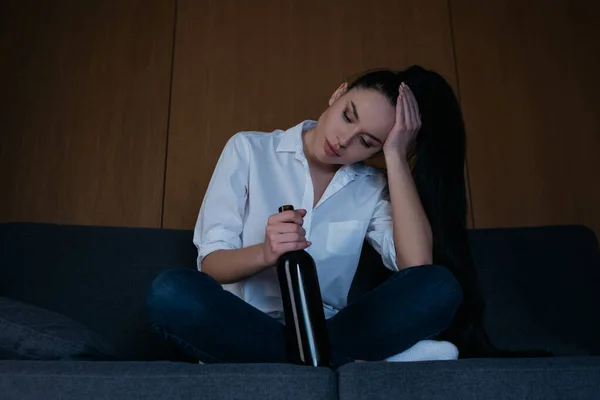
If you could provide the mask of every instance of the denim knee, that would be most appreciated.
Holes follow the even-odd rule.
[[[152,320],[153,324],[164,325],[165,319],[171,321],[175,315],[180,315],[184,310],[194,309],[197,315],[201,313],[203,299],[212,288],[216,286],[220,289],[220,285],[210,276],[197,270],[180,268],[168,270],[161,273],[153,280],[146,297],[146,304]]]
[[[425,267],[424,272],[427,276],[427,292],[430,293],[430,308],[433,315],[436,315],[440,323],[439,330],[441,331],[447,328],[451,323],[463,299],[463,291],[461,285],[449,269],[440,265],[431,265]]]
[[[409,275],[413,281],[412,284],[418,287],[421,295],[421,299],[429,317],[436,322],[438,332],[447,328],[452,321],[463,299],[463,292],[460,284],[450,270],[443,266],[439,265],[426,265],[424,266],[413,267],[397,272],[399,277]]]

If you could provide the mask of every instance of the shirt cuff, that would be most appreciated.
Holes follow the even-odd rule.
[[[207,233],[205,239],[198,246],[197,268],[201,272],[201,265],[204,258],[211,253],[218,250],[232,250],[241,248],[242,244],[239,236],[228,230],[224,229],[213,229]]]
[[[396,252],[394,242],[392,237],[386,237],[389,235],[385,235],[383,240],[382,249],[382,259],[385,266],[389,269],[393,271],[400,271],[397,265]]]
[[[393,271],[399,271],[396,258],[396,250],[391,229],[383,232],[372,232],[367,235],[367,239],[374,249],[379,253],[382,258],[383,263],[385,267]]]

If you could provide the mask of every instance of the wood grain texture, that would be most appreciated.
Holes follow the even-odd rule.
[[[484,3],[474,0],[450,0],[453,23],[460,93],[468,131],[468,153],[475,227],[490,227],[559,224],[586,224],[600,234],[600,187],[597,176],[600,171],[600,119],[598,93],[600,89],[600,47],[597,39],[600,2],[572,2],[565,0],[544,1],[491,0]]]
[[[2,88],[0,153],[1,221],[20,221],[160,227],[163,189],[166,138],[175,8],[175,0],[78,1],[8,0],[0,4],[0,84]]]
[[[271,0],[255,1],[179,0],[172,99],[163,226],[169,228],[191,228],[195,223],[198,211],[217,160],[227,140],[238,131],[247,130],[271,131],[277,128],[286,129],[305,119],[317,119],[326,106],[331,93],[346,79],[367,69],[382,67],[401,69],[413,64],[419,64],[442,73],[454,86],[455,74],[447,0],[426,0],[378,1],[376,7],[370,2],[355,0],[317,1]]]

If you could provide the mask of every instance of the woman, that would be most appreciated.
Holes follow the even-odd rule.
[[[400,72],[381,70],[367,73],[349,84],[343,83],[330,98],[329,105],[317,121],[306,121],[286,131],[238,133],[229,140],[218,162],[201,207],[194,235],[200,270],[171,270],[160,275],[154,282],[147,300],[154,327],[190,356],[203,362],[286,362],[282,307],[274,264],[282,253],[305,248],[316,261],[335,366],[355,361],[450,359],[478,354],[488,343],[480,327],[482,308],[476,290],[473,266],[469,257],[466,234],[466,202],[464,177],[465,135],[460,108],[451,88],[441,76],[416,65]],[[386,267],[396,272],[381,285],[347,305],[346,300],[365,238],[381,255]],[[361,163],[377,154],[385,156],[386,174]],[[296,210],[277,213],[279,205],[293,204]]]

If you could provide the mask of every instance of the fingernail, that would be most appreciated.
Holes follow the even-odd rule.
[[[308,247],[309,246],[312,245],[312,242],[307,242]]]

